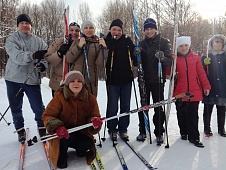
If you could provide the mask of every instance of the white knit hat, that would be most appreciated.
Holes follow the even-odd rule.
[[[178,37],[176,43],[176,48],[178,49],[179,46],[183,44],[188,44],[190,48],[191,42],[191,37],[189,36],[180,36],[182,37]]]
[[[80,71],[79,71],[73,70],[75,71],[71,71],[66,74],[65,79],[63,83],[63,84],[68,85],[68,84],[76,79],[81,80],[84,85],[84,78]]]
[[[95,26],[93,22],[89,20],[85,20],[85,22],[84,20],[81,26],[81,31],[83,32],[86,25],[90,25],[94,27],[95,30]]]

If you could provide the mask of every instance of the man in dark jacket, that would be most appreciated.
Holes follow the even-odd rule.
[[[118,102],[120,99],[120,113],[122,113],[130,111],[131,88],[132,88],[133,75],[131,67],[130,58],[133,62],[133,65],[137,65],[137,62],[133,54],[134,49],[134,45],[130,38],[123,34],[122,33],[122,26],[123,24],[121,20],[117,19],[111,23],[110,27],[110,31],[105,40],[108,48],[109,49],[107,63],[106,62],[107,84],[108,97],[107,112],[107,117],[111,117],[116,115],[118,111]],[[110,121],[108,121],[107,125],[110,136],[112,140],[117,140],[117,130],[123,139],[128,140],[127,129],[129,125],[129,116],[125,116],[118,119],[114,119]]]
[[[140,42],[141,52],[142,65],[144,72],[144,77],[146,86],[147,100],[147,104],[150,104],[150,93],[152,94],[153,102],[157,102],[164,99],[164,85],[166,77],[166,72],[165,68],[171,66],[172,62],[171,54],[172,54],[170,41],[162,37],[157,32],[157,27],[156,22],[153,18],[148,18],[144,23],[144,27],[145,39]],[[157,138],[157,144],[160,144],[164,141],[162,136],[165,130],[163,126],[165,118],[165,114],[162,107],[154,108],[155,113],[153,117],[153,122],[155,126],[154,132]],[[140,141],[144,140],[146,137],[144,122],[143,114],[142,111],[139,115],[139,127],[140,134],[137,136],[137,140]]]

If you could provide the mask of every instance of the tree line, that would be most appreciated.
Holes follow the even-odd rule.
[[[173,41],[174,23],[176,9],[177,7],[179,20],[178,21],[178,31],[179,35],[186,35],[191,36],[192,40],[191,48],[196,52],[201,51],[206,45],[207,40],[214,34],[218,33],[225,35],[226,33],[226,19],[222,17],[211,19],[203,19],[201,15],[195,10],[195,6],[189,1],[180,0],[107,0],[100,15],[94,18],[87,2],[82,3],[77,5],[79,6],[78,11],[70,11],[70,20],[76,21],[81,25],[82,21],[88,19],[93,20],[97,27],[96,33],[103,33],[107,35],[110,24],[113,20],[118,18],[123,21],[123,32],[130,36],[134,40],[132,13],[132,7],[135,7],[139,30],[140,38],[143,38],[143,24],[146,18],[153,18],[157,21],[158,30],[163,36]],[[63,13],[65,8],[66,8],[64,0],[44,0],[39,4],[33,4],[19,0],[0,0],[0,47],[4,47],[5,40],[12,32],[16,31],[16,18],[19,14],[24,13],[28,14],[32,20],[33,23],[32,32],[44,39],[49,46],[57,37],[62,37],[64,32],[64,28]],[[1,54],[0,58],[2,63],[3,59]]]

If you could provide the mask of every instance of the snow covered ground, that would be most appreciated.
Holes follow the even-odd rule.
[[[160,170],[226,170],[226,139],[217,134],[217,127],[216,110],[214,107],[214,112],[212,118],[212,130],[214,134],[212,138],[206,139],[203,133],[203,123],[202,118],[203,104],[200,104],[199,113],[200,118],[199,122],[200,138],[206,148],[198,148],[187,141],[182,141],[180,138],[176,115],[175,105],[173,103],[172,106],[168,127],[169,143],[170,148],[166,149],[164,144],[160,147],[156,145],[155,137],[153,133],[153,125],[151,120],[152,136],[152,140],[153,144],[149,144],[148,140],[142,143],[136,141],[136,137],[138,134],[138,117],[136,113],[131,115],[131,122],[128,131],[130,137],[130,141],[146,159],[152,166],[156,167]],[[20,144],[17,140],[17,134],[13,134],[14,128],[12,123],[9,127],[3,120],[0,123],[0,170],[15,170],[18,166],[20,148]],[[25,170],[49,170],[48,166],[42,146],[42,144],[37,144],[26,148],[25,166]],[[106,170],[118,170],[122,169],[121,165],[107,133],[106,134],[107,138],[105,142],[102,142],[102,148],[97,147],[98,151],[100,154]],[[128,146],[118,139],[118,141],[129,170],[144,170],[148,168],[141,162]],[[25,120],[25,126],[30,128],[29,139],[36,135],[37,136],[36,124],[34,120],[34,116],[29,106],[28,100],[25,95],[24,100],[24,104],[23,108]],[[70,149],[68,154],[69,156],[67,169],[74,170],[90,170],[92,167],[87,166],[85,158],[80,158],[76,157],[74,150]],[[106,104],[106,97],[105,82],[99,82],[99,86],[98,101],[102,116],[105,116]],[[0,111],[2,115],[8,106],[8,101],[6,95],[6,90],[4,78],[0,78]],[[42,90],[43,100],[46,106],[51,98],[51,91],[48,85],[48,78],[42,78]],[[131,103],[131,110],[136,108],[136,105],[133,92]],[[5,118],[8,122],[12,122],[10,110],[6,114]],[[152,118],[153,110],[149,110],[150,118]],[[168,89],[168,84],[167,83],[165,92],[167,97]],[[100,135],[103,137],[103,127]],[[96,144],[99,144],[98,139]]]

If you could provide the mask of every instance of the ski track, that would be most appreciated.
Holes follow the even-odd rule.
[[[203,104],[200,103],[199,112],[199,121],[200,139],[206,147],[204,148],[198,148],[187,141],[182,141],[180,138],[179,129],[177,123],[175,105],[172,104],[168,127],[169,143],[170,148],[165,148],[166,142],[160,146],[157,146],[153,132],[153,124],[152,119],[153,113],[153,109],[149,111],[152,135],[152,144],[149,144],[149,139],[143,142],[137,142],[136,137],[138,134],[138,117],[136,113],[130,115],[131,121],[128,131],[130,141],[153,167],[156,167],[160,170],[226,170],[226,154],[225,150],[226,146],[226,138],[220,137],[217,133],[217,126],[216,109],[214,108],[211,121],[212,125],[213,137],[206,138],[203,132],[203,123],[202,118]],[[17,134],[13,134],[14,128],[12,124],[8,127],[3,119],[0,123],[0,134],[1,138],[0,143],[0,151],[1,155],[0,160],[0,170],[15,170],[18,166],[20,150],[20,145],[17,139]],[[26,147],[25,156],[25,161],[24,170],[47,170],[49,169],[47,160],[41,143],[28,147]],[[102,143],[102,148],[96,146],[101,157],[103,163],[106,170],[118,170],[122,169],[119,159],[106,130],[106,141]],[[129,170],[144,170],[148,169],[125,143],[118,138],[119,145]],[[35,121],[34,120],[34,115],[31,110],[26,96],[25,95],[23,108],[25,121],[25,127],[30,127],[29,139],[34,137],[35,135],[39,138]],[[75,154],[74,149],[69,149],[68,156],[68,170],[91,170],[91,167],[86,164],[86,158],[78,158]],[[105,82],[99,82],[99,93],[97,98],[102,116],[105,116],[106,104],[106,97]],[[3,114],[8,105],[8,101],[6,95],[6,89],[4,79],[0,79],[0,101],[1,114]],[[48,78],[42,78],[42,92],[44,104],[47,105],[51,98],[51,91],[48,85]],[[131,102],[131,110],[136,108],[136,105],[133,91]],[[5,119],[10,122],[12,122],[12,118],[9,110],[5,115]],[[166,84],[165,97],[168,93],[168,81]],[[104,124],[100,134],[103,137]],[[95,144],[99,144],[98,134],[96,135],[97,143]],[[96,166],[98,167],[96,160],[95,162]],[[137,82],[135,79],[136,86],[137,86]],[[136,87],[137,92],[138,94],[138,88]]]

